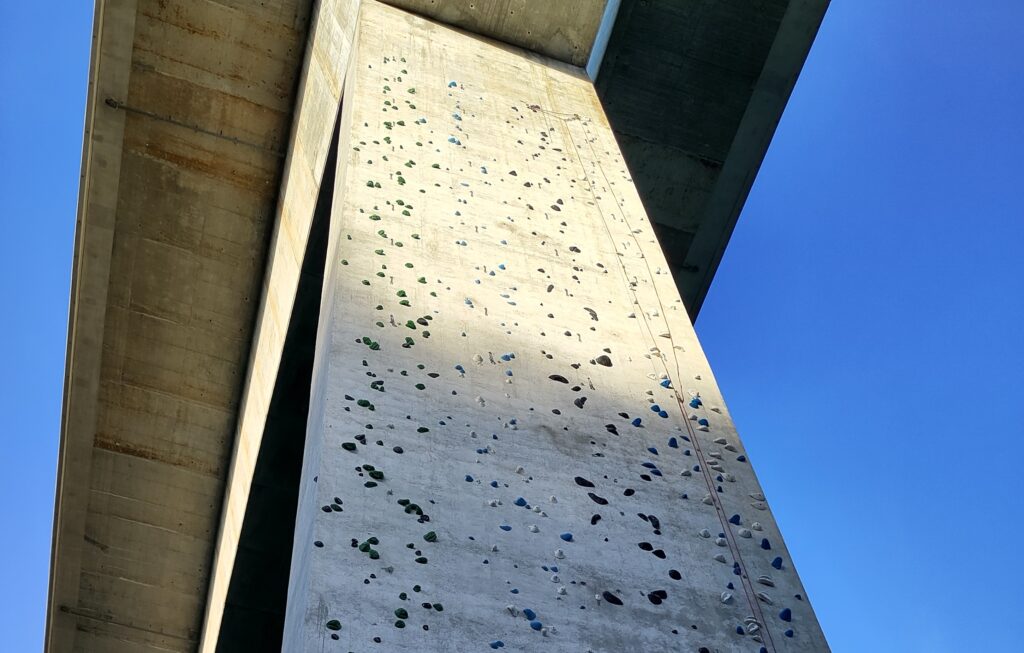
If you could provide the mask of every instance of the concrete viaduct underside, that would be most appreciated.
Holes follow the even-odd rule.
[[[46,639],[47,651],[112,651],[279,650],[325,249],[333,160],[333,133],[360,0],[96,0],[76,234]],[[595,85],[692,318],[699,309],[828,4],[828,0],[579,0],[575,2],[386,0],[388,4],[596,72]]]

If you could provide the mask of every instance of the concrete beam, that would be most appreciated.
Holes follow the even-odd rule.
[[[308,38],[279,200],[274,222],[273,238],[264,276],[257,321],[240,408],[220,522],[199,650],[212,653],[217,647],[221,624],[256,466],[300,277],[303,260],[333,128],[342,97],[343,80],[351,51],[360,4],[359,0],[323,0],[317,4]]]
[[[586,65],[603,17],[607,0],[557,0],[539,3],[535,0],[382,0],[387,4],[460,28],[469,32],[497,40],[581,67]]]

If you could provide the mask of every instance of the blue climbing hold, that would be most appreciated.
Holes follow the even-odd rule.
[[[783,634],[788,638],[792,638],[794,635],[794,631],[791,629],[787,629]]]
[[[467,474],[466,476],[465,474],[465,481],[468,482],[472,482],[475,480],[474,479],[471,475]]]
[[[771,563],[772,567],[778,570],[781,570],[783,562],[782,558],[780,557],[776,557]]]
[[[535,620],[537,615],[536,615],[535,611],[529,608],[524,608],[523,613],[527,620]]]
[[[635,427],[640,427],[642,423],[642,421],[640,417],[633,419],[631,423]]]
[[[671,448],[677,448],[679,447],[677,439],[674,437],[670,437],[668,441],[668,446]]]
[[[701,418],[699,419],[698,420],[698,424],[702,426],[709,426],[709,421],[705,418]]]
[[[512,529],[511,525],[503,524],[499,526],[500,529],[507,532],[511,530]]]
[[[771,550],[771,546],[769,540],[766,538],[762,538],[761,545],[760,545],[763,550]]]
[[[659,455],[657,449],[654,447],[649,447],[648,446],[647,451],[655,455]]]
[[[650,407],[651,411],[657,413],[661,411],[661,409],[659,405],[655,404]]]
[[[542,628],[542,624],[541,622],[536,620],[532,620],[531,622],[530,620],[530,627],[534,630],[539,632]]]
[[[666,388],[672,388],[670,379],[665,379],[660,382],[661,387]]]
[[[702,404],[702,400],[698,397],[693,397],[689,403],[690,407],[693,408],[699,408]]]
[[[560,538],[564,541],[567,542],[571,542],[573,541],[573,537],[572,533],[568,532],[567,532],[560,534]]]
[[[499,640],[495,640],[489,643],[491,649],[499,649],[504,647],[505,645],[503,641]]]
[[[457,364],[454,368],[455,369],[461,373],[465,373],[465,369],[461,364]]]
[[[514,502],[516,506],[523,507],[527,506],[527,501],[522,497],[517,497]]]
[[[664,410],[663,410],[659,412],[659,417],[664,418],[668,418],[669,416],[668,412]]]
[[[779,614],[779,618],[783,621],[788,622],[792,622],[792,614],[791,609],[787,607],[782,610]]]
[[[747,459],[746,458],[744,455],[740,455],[735,459],[739,462],[746,462]]]
[[[729,518],[729,522],[735,525],[740,525],[741,523],[741,518],[739,514],[734,514]]]
[[[498,486],[498,482],[494,480],[493,479],[490,483],[490,486],[493,488],[497,488]]]
[[[457,85],[458,84],[454,81],[450,81],[448,85],[449,88],[455,88]]]
[[[656,465],[654,463],[647,461],[646,461],[642,463],[642,466],[649,469],[656,469]]]

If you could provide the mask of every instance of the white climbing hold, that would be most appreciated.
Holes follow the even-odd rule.
[[[751,529],[755,531],[759,531],[763,530],[763,528],[759,521],[758,523],[756,521],[751,524]]]

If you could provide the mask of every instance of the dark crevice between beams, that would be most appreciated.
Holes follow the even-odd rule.
[[[281,652],[296,513],[305,442],[311,383],[324,274],[337,159],[338,127],[336,122],[314,211],[294,304],[251,486],[216,649],[218,653]]]

